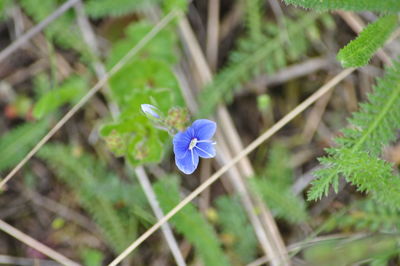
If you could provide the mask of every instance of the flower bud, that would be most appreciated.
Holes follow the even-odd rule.
[[[147,116],[150,118],[154,118],[159,119],[161,118],[159,114],[158,115],[159,110],[155,106],[148,104],[142,104],[141,107],[142,110],[145,114]]]

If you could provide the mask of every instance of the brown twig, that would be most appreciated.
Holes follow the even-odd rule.
[[[59,17],[76,4],[79,0],[69,0],[63,4],[50,15],[38,24],[32,28],[11,44],[0,52],[0,62],[1,62],[13,53],[21,46],[34,36],[45,28],[53,21]]]
[[[61,254],[52,249],[48,247],[24,233],[15,228],[2,220],[0,220],[0,230],[1,230],[6,233],[19,240],[27,245],[60,263],[63,265],[76,266],[80,265],[79,264],[67,258]]]

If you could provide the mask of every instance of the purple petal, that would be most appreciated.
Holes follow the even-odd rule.
[[[199,157],[197,153],[192,150],[193,151],[188,150],[183,158],[177,158],[175,155],[175,162],[178,168],[184,173],[188,175],[193,173],[197,167],[199,162]]]
[[[175,135],[173,139],[173,147],[174,153],[176,158],[182,158],[187,154],[185,153],[189,150],[189,146],[191,139],[191,138],[187,131],[183,131],[185,132],[180,132]]]
[[[202,143],[197,143],[195,149],[198,155],[203,158],[211,158],[215,157],[216,153],[214,146],[212,143],[204,142],[200,142]]]
[[[192,129],[193,127],[194,133],[195,135],[198,140],[206,140],[212,138],[215,133],[216,129],[216,123],[210,120],[206,119],[201,119],[194,121],[191,127]]]

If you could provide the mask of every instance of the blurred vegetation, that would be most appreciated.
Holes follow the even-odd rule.
[[[293,259],[307,265],[399,265],[400,183],[399,179],[400,151],[399,139],[400,117],[400,63],[395,60],[399,45],[396,40],[384,51],[393,61],[393,66],[385,66],[373,55],[389,40],[398,27],[399,0],[333,1],[305,0],[266,1],[256,0],[221,1],[219,28],[229,29],[218,43],[218,67],[212,81],[199,91],[199,76],[187,55],[188,45],[181,38],[179,15],[150,40],[140,51],[109,79],[108,84],[53,137],[7,186],[0,194],[0,218],[67,256],[85,265],[100,265],[108,263],[157,221],[149,204],[149,198],[133,174],[132,167],[145,167],[161,209],[167,213],[220,166],[215,160],[201,164],[194,176],[179,176],[174,165],[171,135],[141,112],[140,105],[144,103],[155,105],[170,125],[183,125],[188,122],[186,97],[188,88],[198,102],[199,112],[190,115],[203,118],[213,115],[218,105],[226,105],[243,143],[247,144],[327,81],[343,67],[365,67],[329,96],[330,101],[304,113],[249,157],[256,171],[253,177],[246,179],[246,188],[253,197],[258,196],[271,211]],[[95,35],[100,54],[96,54],[84,39],[85,29],[79,28],[77,11],[73,7],[55,20],[15,54],[0,63],[0,107],[3,111],[0,117],[0,172],[3,176],[17,164],[61,117],[85,95],[98,79],[98,64],[103,61],[105,70],[109,71],[156,26],[155,18],[177,9],[187,16],[202,49],[207,50],[208,1],[160,0],[85,0],[83,9]],[[169,220],[187,265],[246,265],[264,256],[257,234],[240,199],[241,195],[233,190],[228,177],[214,185]],[[57,0],[1,0],[0,5],[0,51],[27,30],[50,15],[65,1]],[[153,236],[126,260],[126,265],[176,265],[161,233]],[[24,194],[25,186],[85,217],[99,234],[80,227],[74,215],[36,205],[38,200]],[[41,254],[34,253],[16,240],[2,235],[0,239],[0,254],[43,259]],[[339,13],[324,12],[333,10],[355,11],[368,24],[358,36],[350,32]],[[306,72],[303,63],[316,58],[326,59],[329,66]],[[303,129],[313,121],[319,125],[307,142]],[[292,77],[290,73],[296,67],[306,73]],[[267,82],[277,76],[283,81],[270,86]],[[318,111],[321,121],[315,118]],[[314,177],[308,180],[310,171]]]

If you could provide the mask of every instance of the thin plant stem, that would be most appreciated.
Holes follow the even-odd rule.
[[[190,194],[184,199],[161,219],[144,233],[129,246],[116,258],[108,266],[115,266],[120,262],[156,231],[166,222],[212,184],[216,181],[226,172],[243,158],[256,149],[261,144],[268,139],[312,104],[328,92],[341,81],[352,73],[356,68],[349,68],[344,70],[337,75],[294,109],[275,124],[256,139],[230,161],[215,173]]]
[[[2,220],[0,220],[0,230],[8,234],[29,246],[35,249],[45,255],[64,265],[75,266],[81,265],[67,258],[61,254],[50,248],[46,246],[40,242],[36,240],[15,228]]]
[[[89,90],[87,94],[60,119],[56,124],[35,146],[12,170],[0,183],[0,190],[36,153],[61,127],[93,96],[106,84],[109,78],[117,72],[135,55],[175,17],[176,17],[179,11],[172,11],[167,15],[157,24],[153,28],[144,38],[140,40],[138,44],[129,51],[113,68]]]
[[[163,218],[164,214],[160,207],[157,199],[153,189],[146,173],[143,167],[140,166],[135,168],[135,172],[141,186],[145,194],[156,217],[159,220]],[[180,266],[186,266],[186,264],[177,242],[174,236],[171,228],[168,222],[162,225],[161,229],[173,256],[177,265]]]

